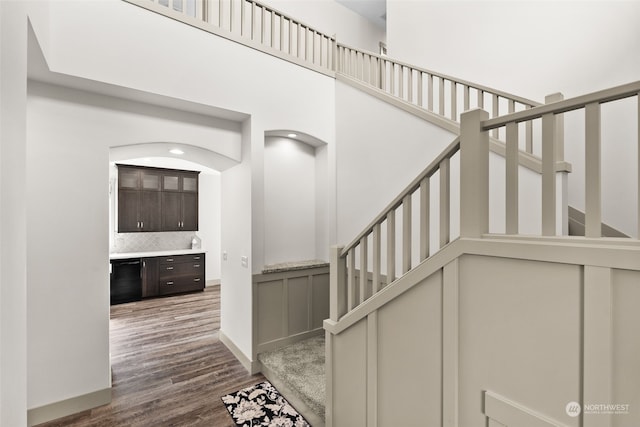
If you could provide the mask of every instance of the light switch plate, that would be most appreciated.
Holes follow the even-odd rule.
[[[241,266],[245,268],[248,268],[248,257],[246,256],[242,256],[241,259]]]
[[[223,251],[222,256],[223,261],[226,261],[228,258],[227,252],[225,251]]]

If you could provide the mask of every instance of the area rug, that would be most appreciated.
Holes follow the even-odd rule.
[[[221,398],[227,409],[237,426],[244,427],[264,426],[269,427],[312,427],[308,423],[287,401],[270,382],[266,381],[258,384],[224,396]]]

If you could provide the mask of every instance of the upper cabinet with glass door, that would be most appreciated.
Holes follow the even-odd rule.
[[[124,165],[118,165],[118,185],[119,189],[154,191],[161,191],[161,186],[162,170],[151,168],[146,168]]]
[[[189,171],[179,171],[167,171],[163,174],[162,191],[191,192],[198,193],[198,173]]]
[[[198,227],[198,186],[199,172],[126,165],[118,165],[118,232],[172,231],[196,231]]]

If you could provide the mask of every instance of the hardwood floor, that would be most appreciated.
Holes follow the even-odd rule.
[[[218,332],[220,325],[220,286],[207,287],[203,292],[118,305],[111,308],[111,350],[113,383],[111,404],[40,425],[38,427],[69,426],[214,426],[228,427],[235,426],[219,397],[265,380],[261,374],[251,376],[218,339]]]

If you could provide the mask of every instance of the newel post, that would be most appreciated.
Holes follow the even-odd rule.
[[[347,312],[346,263],[346,258],[340,256],[345,246],[332,246],[330,250],[330,319],[335,322],[337,322],[341,316]]]
[[[461,114],[460,151],[460,223],[460,237],[479,237],[489,232],[489,133],[481,128],[483,122],[489,118],[488,112],[480,109],[473,109]]]

